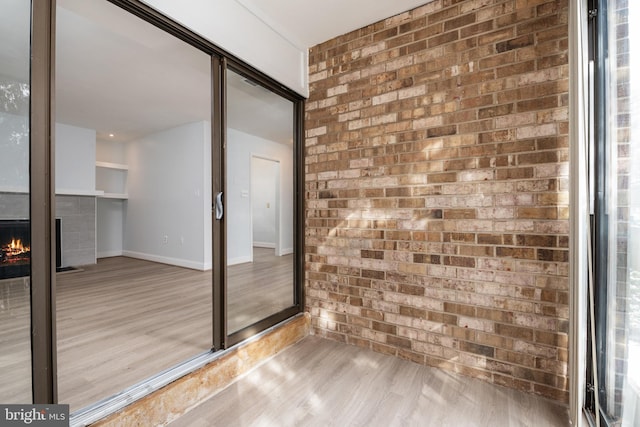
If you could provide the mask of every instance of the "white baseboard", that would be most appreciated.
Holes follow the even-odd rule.
[[[123,255],[123,251],[121,250],[113,250],[115,251],[111,251],[97,252],[96,258],[97,256],[98,260],[100,258],[114,257]]]
[[[275,249],[275,243],[263,242],[258,242],[254,241],[253,244],[254,247],[264,248],[268,248]]]
[[[294,252],[293,248],[285,248],[281,250],[280,256],[289,255],[287,254],[292,254]]]
[[[210,270],[212,266],[206,263],[197,262],[189,260],[167,257],[150,254],[131,251],[123,251],[122,254],[123,256],[155,262],[166,264],[203,271]]]
[[[229,266],[239,264],[252,262],[253,260],[251,256],[246,256],[242,257],[238,257],[229,259],[227,259],[227,266]]]

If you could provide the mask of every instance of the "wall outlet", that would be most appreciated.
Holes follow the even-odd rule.
[[[166,235],[164,235],[162,241],[163,244],[168,244],[168,236]]]

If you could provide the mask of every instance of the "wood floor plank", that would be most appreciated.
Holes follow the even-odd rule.
[[[170,427],[183,427],[221,425],[228,426],[357,426],[510,427],[566,427],[568,423],[568,411],[566,406],[542,398],[400,359],[317,337],[310,336],[266,362],[219,393],[170,424]]]
[[[29,280],[20,278],[0,280],[0,398],[3,403],[16,403],[31,402],[31,368],[30,359],[31,355],[30,330],[30,295]]]
[[[72,412],[116,393],[159,372],[211,348],[212,313],[211,271],[204,272],[124,257],[102,258],[98,263],[73,272],[57,275],[57,345],[59,402],[70,404]],[[229,285],[227,299],[228,326],[233,331],[293,305],[293,256],[276,257],[273,250],[255,248],[254,262],[228,267]],[[0,281],[0,398],[3,403],[24,403],[30,401],[30,343],[29,284],[22,279]]]

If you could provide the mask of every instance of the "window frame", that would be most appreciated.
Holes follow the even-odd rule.
[[[589,329],[587,350],[585,402],[585,406],[591,417],[596,417],[595,374],[593,367],[592,340],[591,328],[595,328],[595,346],[596,352],[598,393],[600,412],[600,421],[606,423],[602,408],[606,406],[605,380],[604,369],[606,365],[607,349],[605,344],[607,319],[606,312],[607,292],[606,291],[608,258],[608,224],[606,183],[606,166],[607,162],[606,139],[607,126],[606,119],[606,59],[608,55],[606,11],[606,1],[596,0],[588,0],[588,24],[589,46],[588,58],[592,71],[589,76],[590,94],[593,98],[589,100],[591,106],[590,118],[589,165],[591,209],[590,216],[591,250],[593,254],[593,281],[595,325],[588,319],[587,325]]]
[[[608,135],[610,131],[607,120],[610,102],[616,102],[610,95],[608,80],[613,72],[610,67],[611,62],[615,63],[615,58],[610,60],[609,43],[609,34],[616,29],[609,28],[609,5],[607,0],[588,0],[588,59],[593,70],[589,77],[591,111],[589,115],[590,124],[589,151],[589,165],[591,210],[589,214],[591,239],[593,281],[595,325],[587,318],[586,386],[584,393],[586,414],[591,425],[596,425],[596,416],[603,427],[616,425],[607,412],[608,401],[607,374],[608,359],[615,356],[609,354],[608,337],[609,286],[617,286],[610,283],[609,267],[611,256],[615,256],[615,247],[612,248],[609,233],[610,219],[609,210],[610,196],[608,192],[609,183],[608,172],[613,166],[608,145]],[[595,388],[592,347],[592,329],[595,329],[595,341],[598,391]],[[595,393],[598,393],[599,414],[597,414]]]
[[[30,160],[30,191],[29,196],[31,232],[31,323],[32,403],[57,403],[56,319],[55,298],[55,227],[54,150],[54,133],[50,130],[55,122],[54,99],[54,62],[55,0],[32,1],[30,85],[31,94],[29,116]]]

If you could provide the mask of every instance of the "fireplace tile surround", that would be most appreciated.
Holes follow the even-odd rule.
[[[87,265],[96,263],[96,196],[56,195],[56,217],[62,220],[61,230],[62,267]],[[0,192],[0,219],[24,219],[29,217],[29,194],[21,193]]]

